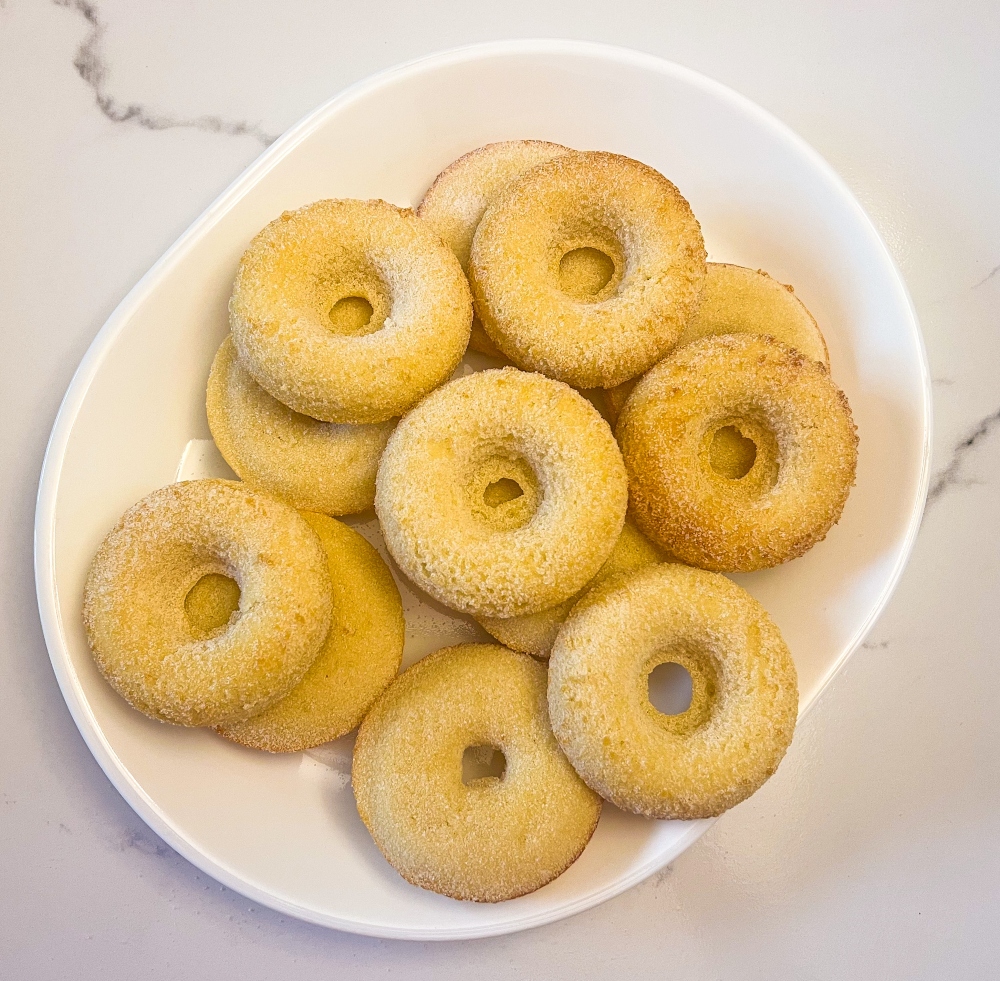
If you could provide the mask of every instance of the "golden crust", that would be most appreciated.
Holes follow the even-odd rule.
[[[766,272],[737,265],[711,262],[706,265],[707,272],[700,305],[685,327],[677,343],[678,348],[706,336],[730,333],[746,333],[767,334],[829,367],[829,355],[825,340],[814,318],[794,293],[793,287],[774,280]],[[635,378],[602,392],[604,399],[600,407],[613,426],[637,382]]]
[[[188,726],[217,725],[249,718],[285,696],[300,681],[322,647],[331,619],[331,584],[324,550],[314,531],[296,511],[235,481],[202,480],[178,483],[156,490],[128,510],[100,546],[86,581],[83,618],[96,663],[113,687],[137,709],[155,718]],[[240,607],[227,624],[205,636],[190,620],[185,608],[185,597],[205,575],[232,577],[240,586]]]
[[[577,772],[592,789],[625,810],[655,818],[692,819],[714,816],[750,796],[775,772],[791,741],[797,716],[798,699],[795,667],[784,641],[764,609],[745,590],[720,575],[675,564],[655,565],[612,580],[592,591],[574,610],[558,635],[549,663],[548,702],[553,731]],[[678,715],[664,715],[651,705],[648,695],[648,674],[664,661],[681,664],[693,678],[691,707]]]
[[[378,461],[397,420],[365,425],[327,423],[299,414],[276,400],[260,387],[240,362],[231,335],[218,349],[209,377],[206,402],[208,423],[217,446],[231,468],[251,487],[273,495],[296,508],[334,515],[355,514],[373,506]]]
[[[241,259],[229,307],[230,325],[242,363],[268,394],[298,412],[322,421],[345,423],[378,423],[399,415],[452,374],[467,347],[472,316],[469,287],[454,255],[428,225],[410,212],[382,201],[324,200],[281,215],[256,236]],[[334,327],[335,306],[342,301],[368,303],[371,315],[364,326]]]
[[[579,778],[555,742],[547,717],[545,668],[527,656],[499,646],[468,644],[437,651],[403,673],[376,703],[361,725],[355,746],[352,780],[359,814],[384,856],[409,883],[455,898],[483,902],[498,902],[534,891],[561,874],[580,855],[596,828],[602,802]],[[502,778],[483,777],[466,785],[462,773],[463,751],[473,746],[489,746],[502,751],[507,765]]]
[[[584,398],[562,383],[510,367],[481,372],[448,382],[403,418],[390,439],[379,466],[375,505],[387,547],[406,575],[441,603],[473,615],[517,616],[551,607],[573,595],[593,577],[612,550],[621,531],[627,503],[627,482],[618,447],[606,422]],[[507,499],[490,497],[505,486],[512,488]]]
[[[395,677],[402,659],[405,629],[401,598],[390,571],[377,552],[358,532],[322,514],[302,513],[322,542],[327,557],[332,584],[333,616],[329,632],[319,654],[299,684],[287,696],[263,712],[245,721],[218,728],[220,734],[243,745],[272,752],[298,752],[340,737],[357,727],[373,703]]]
[[[673,347],[698,302],[705,274],[705,252],[700,228],[686,200],[664,176],[636,160],[605,152],[578,152],[554,158],[511,182],[489,207],[476,230],[470,261],[470,278],[477,311],[487,332],[500,350],[518,366],[543,373],[580,388],[611,387],[646,370]],[[567,255],[601,254],[614,270],[603,286],[585,297],[571,295],[560,285],[560,269]]]
[[[591,581],[581,590],[559,605],[535,614],[510,618],[478,617],[478,621],[485,630],[507,647],[544,659],[548,658],[559,629],[575,605],[593,589],[611,577],[665,560],[664,554],[627,519],[611,554]]]
[[[770,567],[803,554],[823,538],[840,517],[855,477],[858,437],[847,399],[830,379],[826,367],[766,335],[734,334],[705,338],[677,350],[642,377],[625,406],[616,428],[629,476],[630,506],[636,523],[645,534],[686,563],[717,571],[750,571]],[[738,443],[753,442],[752,466],[743,475],[720,472],[715,466],[716,438],[735,435]]]
[[[464,272],[468,275],[470,251],[475,231],[488,205],[509,182],[542,162],[573,151],[561,145],[537,140],[516,140],[491,143],[463,155],[441,172],[430,187],[417,209],[416,214],[430,224],[457,256]],[[496,359],[507,360],[486,333],[478,317],[474,317],[469,346],[473,350]]]

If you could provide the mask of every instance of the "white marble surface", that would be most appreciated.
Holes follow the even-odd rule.
[[[994,609],[1000,596],[1000,387],[995,366],[1000,353],[1000,9],[993,2],[690,3],[515,0],[506,3],[294,0],[281,4],[228,0],[0,0],[0,555],[0,733],[0,976],[7,978],[379,977],[598,978],[995,978],[1000,887],[1000,735],[995,707],[1000,671]],[[876,630],[808,716],[777,776],[755,798],[731,812],[670,868],[628,893],[576,918],[525,934],[479,942],[427,945],[367,940],[304,925],[255,906],[193,869],[146,829],[108,783],[79,738],[55,685],[38,626],[30,562],[34,494],[48,430],[75,366],[105,318],[148,266],[274,136],[343,86],[377,69],[434,50],[476,40],[518,36],[567,36],[609,41],[654,52],[719,78],[773,111],[826,155],[868,209],[900,264],[920,316],[935,380],[935,468],[930,503],[910,567]]]

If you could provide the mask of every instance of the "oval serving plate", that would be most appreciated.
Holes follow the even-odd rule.
[[[563,876],[534,894],[494,906],[453,901],[408,885],[385,863],[357,816],[349,785],[350,739],[289,757],[254,753],[205,732],[157,724],[129,708],[101,679],[89,654],[81,619],[82,590],[89,563],[102,538],[130,503],[176,478],[227,472],[209,440],[203,397],[211,358],[227,330],[226,306],[237,261],[254,233],[281,212],[323,197],[377,197],[413,206],[439,171],[462,153],[488,142],[526,137],[627,154],[651,164],[677,184],[702,223],[710,258],[760,267],[794,287],[825,330],[834,377],[850,399],[861,437],[858,479],[839,526],[805,557],[770,571],[737,577],[771,612],[796,656],[804,712],[862,639],[890,597],[912,547],[927,490],[930,431],[930,386],[921,338],[903,282],[870,220],[827,164],[787,128],[743,97],[700,75],[645,54],[573,41],[519,41],[470,47],[425,58],[358,83],[310,115],[272,146],[204,213],[124,299],[94,340],[71,383],[54,426],[41,476],[36,519],[36,578],[42,624],[55,673],[70,711],[96,759],[127,801],[158,835],[198,867],[252,899],[305,920],[363,934],[414,939],[450,939],[508,933],[565,917],[614,896],[668,863],[703,833],[711,822],[651,822],[606,807],[591,845]],[[480,637],[476,625],[423,600],[403,584],[408,626],[405,664],[447,643]],[[373,521],[359,528],[377,541]]]

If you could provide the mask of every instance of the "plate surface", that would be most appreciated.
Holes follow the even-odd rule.
[[[796,658],[804,711],[862,639],[890,596],[912,546],[926,494],[930,435],[930,386],[922,343],[905,287],[876,231],[844,185],[815,152],[763,110],[715,82],[652,56],[574,41],[516,42],[475,46],[426,58],[357,84],[306,118],[269,149],[210,207],[126,297],[95,339],[70,385],[54,427],[42,473],[36,518],[36,578],[42,623],[56,677],[82,735],[114,785],[155,832],[198,867],[254,900],[309,921],[370,935],[444,940],[512,932],[568,916],[617,894],[669,862],[705,831],[711,822],[649,822],[606,807],[594,838],[580,859],[560,878],[532,895],[497,905],[462,904],[409,886],[385,863],[357,816],[349,785],[350,740],[284,758],[255,753],[201,731],[161,725],[134,712],[102,681],[88,651],[80,615],[84,579],[97,545],[128,505],[177,477],[225,472],[209,440],[203,396],[211,358],[227,330],[226,306],[238,258],[255,232],[281,212],[323,197],[378,197],[413,206],[442,167],[472,148],[499,139],[534,138],[628,154],[661,170],[682,190],[702,223],[710,258],[760,267],[794,287],[825,331],[834,378],[849,396],[861,437],[857,483],[839,525],[807,556],[773,570],[737,577],[771,612]],[[408,622],[406,664],[446,643],[481,637],[473,623],[450,616],[403,586]],[[359,529],[377,539],[374,523]]]

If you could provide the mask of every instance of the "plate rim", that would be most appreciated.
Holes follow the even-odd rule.
[[[751,117],[810,162],[826,179],[882,254],[904,304],[917,351],[922,386],[923,442],[915,499],[897,560],[870,612],[820,681],[810,701],[800,711],[800,721],[818,700],[874,626],[895,591],[912,552],[925,510],[929,485],[933,423],[931,378],[926,350],[913,302],[898,266],[874,224],[839,174],[813,147],[776,116],[732,88],[694,70],[650,53],[606,43],[552,38],[526,38],[474,43],[423,55],[359,79],[309,112],[259,155],[206,208],[124,296],[92,340],[71,379],[54,420],[41,467],[34,522],[34,563],[37,599],[43,635],[55,677],[72,718],[92,755],[117,791],[151,830],[194,866],[249,900],[307,922],[365,936],[423,941],[469,939],[510,934],[567,918],[615,897],[670,863],[706,832],[717,818],[694,821],[673,847],[601,889],[553,908],[496,923],[444,928],[402,928],[383,923],[325,915],[260,887],[199,849],[183,836],[122,763],[97,721],[70,661],[55,578],[55,509],[69,437],[89,388],[116,338],[159,278],[181,259],[194,240],[224,214],[246,186],[296,148],[327,116],[384,87],[410,76],[470,61],[520,54],[578,55],[650,70],[688,84],[718,98]]]

